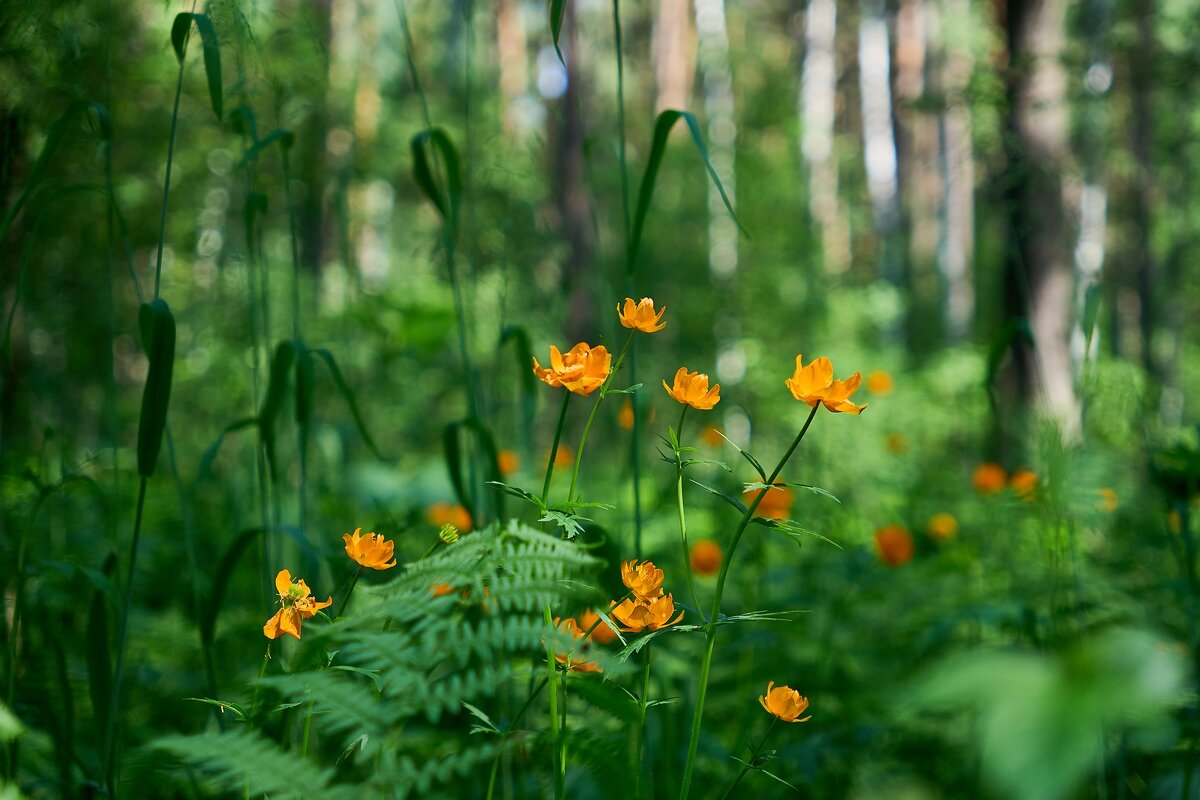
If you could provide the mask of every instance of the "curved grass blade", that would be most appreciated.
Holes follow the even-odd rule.
[[[690,112],[667,109],[659,114],[656,121],[651,149],[639,191],[627,253],[627,272],[631,274],[639,251],[641,238],[655,185],[658,171],[664,156],[669,135],[676,122],[682,119],[690,131],[694,144],[704,163],[712,180],[717,188],[727,210],[743,234],[748,235],[733,209],[723,186],[710,158],[696,119]]]
[[[172,380],[176,333],[175,321],[165,300],[157,298],[139,307],[139,322],[143,343],[149,364],[139,420],[138,441],[138,472],[144,479],[153,476],[159,454],[168,411]]]
[[[88,615],[86,640],[87,644],[86,658],[89,694],[92,703],[97,734],[102,735],[107,729],[112,689],[112,667],[108,613],[111,588],[107,590],[97,587],[93,593]],[[115,570],[117,556],[110,554],[104,562],[103,573],[106,578],[111,578]]]
[[[550,0],[550,7],[549,12],[553,46],[561,64],[565,65],[565,61],[560,48],[559,42],[564,19],[565,5],[565,0]]]
[[[457,218],[458,204],[462,194],[462,181],[459,157],[453,144],[443,129],[434,127],[420,132],[413,137],[410,143],[413,157],[413,176],[418,186],[447,222],[453,223]],[[440,153],[446,176],[446,192],[442,191],[435,178],[435,166],[432,162],[430,150],[431,146]]]
[[[258,417],[249,417],[233,422],[226,426],[211,445],[203,453],[196,479],[196,485],[200,484],[211,472],[212,465],[218,455],[226,435],[257,424]]]
[[[460,434],[465,429],[475,434],[476,438],[486,457],[488,476],[484,479],[494,486],[492,491],[497,514],[503,516],[503,491],[499,488],[501,477],[498,461],[498,452],[491,432],[476,419],[470,418],[447,424],[443,430],[443,440],[444,452],[450,479],[459,502],[467,509],[472,518],[473,528],[478,529],[484,521],[476,518],[478,513],[475,507],[474,498],[467,486],[463,474],[463,455],[460,443]]]
[[[205,69],[211,104],[215,114],[220,121],[223,116],[223,93],[219,41],[210,18],[206,14],[200,13],[182,12],[177,15],[172,26],[171,40],[178,61],[182,67],[185,55],[187,38],[193,23],[201,37]]]
[[[323,348],[315,348],[309,352],[319,356],[326,365],[337,388],[345,400],[349,409],[358,431],[364,442],[375,457],[384,461],[383,456],[376,445],[367,428],[363,419],[353,392],[346,381],[331,352]]]
[[[295,418],[300,431],[300,456],[303,461],[307,458],[307,450],[313,411],[315,382],[313,357],[301,339],[297,339],[293,344],[295,355]]]
[[[285,340],[277,345],[272,361],[266,395],[258,416],[260,435],[265,449],[271,475],[277,475],[275,453],[276,431],[276,422],[281,411],[288,382],[288,377],[295,359],[295,351],[293,341]]]
[[[229,123],[234,132],[246,136],[253,142],[258,142],[257,118],[252,108],[248,105],[243,104],[236,107],[230,112]]]
[[[530,338],[526,330],[521,326],[509,325],[502,330],[498,346],[503,347],[508,341],[512,341],[517,362],[517,368],[521,383],[521,412],[526,441],[530,441],[536,412],[537,386],[538,380],[529,367],[533,358]]]
[[[282,149],[289,150],[294,145],[295,135],[291,132],[280,128],[272,131],[260,140],[256,140],[244,153],[238,164],[239,169],[251,162],[255,161],[273,144],[278,143]]]

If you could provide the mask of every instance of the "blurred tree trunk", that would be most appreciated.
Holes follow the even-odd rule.
[[[864,162],[875,232],[879,277],[895,285],[901,285],[904,259],[900,238],[901,227],[896,139],[892,97],[890,40],[884,3],[879,0],[866,0],[861,8],[858,55]]]
[[[1078,429],[1079,412],[1074,390],[1068,341],[1073,295],[1073,274],[1070,262],[1062,177],[1068,163],[1068,114],[1065,71],[1058,60],[1063,49],[1065,0],[1007,0],[1005,21],[1008,49],[1008,207],[1010,235],[1006,280],[1006,305],[1009,318],[1027,318],[1035,345],[1032,349],[1018,338],[1013,340],[1016,373],[1014,389],[1018,399],[1043,405],[1069,436]]]
[[[970,112],[966,94],[973,66],[973,57],[964,30],[970,23],[968,0],[944,0],[944,13],[940,14],[937,34],[942,50],[942,62],[939,81],[944,103],[939,121],[940,137],[940,163],[944,188],[942,232],[937,257],[945,294],[944,328],[951,340],[960,340],[968,334],[975,303],[975,293],[973,283],[975,174]]]
[[[580,84],[579,49],[576,21],[576,4],[568,2],[561,37],[567,44],[563,49],[566,62],[567,86],[559,109],[550,115],[555,166],[555,190],[563,236],[570,249],[563,275],[564,292],[568,297],[567,332],[571,342],[595,339],[596,324],[595,309],[589,279],[592,267],[593,235],[590,206],[587,191],[583,148],[584,130],[580,106],[583,95]]]
[[[655,114],[667,109],[688,109],[690,104],[693,74],[696,68],[696,32],[692,26],[689,11],[689,0],[660,0],[653,28],[651,54],[654,67],[656,89]]]
[[[529,69],[527,53],[527,38],[520,11],[518,0],[499,0],[496,13],[497,52],[499,61],[499,85],[503,106],[503,123],[506,133],[515,133],[519,128],[516,115],[516,101],[525,94],[528,88]]]
[[[1155,54],[1154,24],[1155,10],[1154,0],[1133,0],[1133,14],[1138,36],[1129,54],[1130,122],[1130,150],[1134,160],[1134,170],[1130,188],[1132,194],[1130,208],[1133,233],[1131,258],[1134,263],[1138,302],[1138,327],[1140,335],[1140,353],[1143,367],[1153,380],[1161,380],[1163,376],[1156,362],[1154,349],[1155,319],[1159,309],[1155,297],[1155,286],[1158,269],[1150,242],[1155,190],[1151,152],[1154,135],[1154,123],[1151,99],[1154,89],[1150,72]]]

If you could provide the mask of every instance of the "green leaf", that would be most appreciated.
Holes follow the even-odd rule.
[[[314,364],[311,351],[307,348],[302,340],[296,339],[293,345],[296,356],[295,361],[295,417],[300,433],[299,449],[302,463],[306,463],[308,445],[312,419],[315,387]]]
[[[181,70],[183,65],[188,34],[193,23],[201,36],[205,69],[212,108],[219,121],[223,117],[223,91],[219,42],[215,30],[209,17],[202,13],[183,12],[177,15],[172,26],[171,39]]]
[[[553,522],[562,530],[565,538],[572,539],[583,533],[584,529],[581,523],[589,519],[566,512],[554,510],[547,510],[545,515],[538,519],[544,522]]]
[[[561,64],[565,65],[565,61],[559,45],[559,41],[564,20],[565,4],[565,0],[550,0],[549,14],[553,45]]]
[[[1084,307],[1081,320],[1081,325],[1085,340],[1085,350],[1090,350],[1093,335],[1103,294],[1102,287],[1099,283],[1093,283],[1086,289]]]
[[[258,137],[257,119],[252,107],[243,103],[231,110],[229,120],[230,127],[237,133],[248,137],[251,142],[256,142]]]
[[[639,191],[627,253],[627,272],[631,274],[637,259],[642,235],[658,173],[664,155],[670,132],[677,121],[684,120],[691,134],[695,146],[703,161],[714,184],[717,188],[726,208],[741,232],[746,233],[731,205],[720,179],[711,161],[696,119],[689,111],[665,110],[657,116],[651,149]]]
[[[239,168],[256,161],[261,154],[273,144],[277,142],[283,150],[288,150],[294,145],[295,137],[291,131],[276,129],[260,140],[255,141],[253,145],[246,150],[238,164]]]
[[[993,340],[988,355],[985,382],[985,388],[991,390],[1004,357],[1014,342],[1019,339],[1031,348],[1035,347],[1033,336],[1027,319],[1020,317],[1013,317],[1006,322]]]
[[[512,341],[517,365],[517,374],[520,380],[521,394],[521,407],[523,427],[526,442],[531,440],[536,410],[537,390],[538,381],[531,368],[533,358],[529,334],[523,327],[508,325],[501,331],[498,347],[502,347],[507,341]]]
[[[238,717],[239,721],[244,721],[247,717],[247,711],[240,705],[233,702],[218,700],[207,698],[187,697],[186,700],[207,704],[219,708],[221,712],[231,711]]]
[[[276,422],[281,412],[290,374],[295,357],[294,343],[288,339],[277,345],[271,364],[267,390],[258,417],[260,435],[266,454],[269,468],[273,476],[277,474],[275,454],[276,430]]]
[[[738,499],[730,496],[712,487],[708,486],[693,479],[689,479],[690,482],[710,493],[720,498],[735,508],[741,513],[746,513],[747,507]]]
[[[346,402],[359,433],[365,444],[375,457],[381,460],[384,458],[374,442],[364,422],[354,394],[350,388],[330,351],[321,347],[310,351],[322,359],[328,369],[337,389]]]
[[[423,131],[415,135],[410,142],[413,159],[413,177],[423,194],[432,202],[446,222],[452,225],[456,223],[458,205],[462,192],[462,183],[459,158],[452,142],[443,130],[435,127]],[[431,147],[441,154],[441,165],[444,169],[446,189],[445,195],[438,185],[433,159],[430,152]]]
[[[791,538],[799,544],[802,537],[807,536],[815,537],[840,549],[844,549],[834,541],[817,532],[802,526],[792,520],[784,519],[774,519],[760,516],[756,516],[751,519],[752,523],[771,529],[780,534]]]
[[[175,322],[166,301],[159,298],[143,304],[139,310],[139,324],[143,344],[149,363],[139,419],[138,442],[138,473],[145,478],[151,477],[155,470],[167,417],[172,381],[176,333]]]
[[[706,626],[698,625],[676,625],[661,629],[643,634],[620,650],[617,655],[618,660],[623,662],[646,646],[654,639],[662,635],[673,633],[703,631]]]
[[[744,484],[744,492],[748,493],[754,491],[776,487],[787,487],[805,489],[815,494],[822,495],[831,499],[840,504],[840,500],[830,492],[820,487],[805,484],[776,480],[773,485],[762,482],[749,482]]]
[[[470,732],[471,734],[480,733],[488,733],[501,734],[502,732],[492,721],[488,715],[480,709],[466,701],[462,701],[461,704],[467,711],[481,721],[484,724],[473,726]]]
[[[211,472],[212,465],[218,454],[226,435],[255,425],[259,422],[257,417],[249,417],[234,422],[227,425],[210,446],[203,453],[197,474],[196,485],[200,484]]]
[[[89,694],[91,699],[97,732],[107,731],[112,693],[112,663],[110,650],[109,613],[109,597],[107,591],[98,587],[93,592],[88,615],[86,640],[87,644],[86,658]],[[104,563],[104,576],[109,579],[115,571],[116,557],[110,553]]]

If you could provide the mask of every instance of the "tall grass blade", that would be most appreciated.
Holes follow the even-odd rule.
[[[214,441],[205,451],[202,456],[195,483],[198,485],[210,475],[212,466],[219,452],[225,437],[229,434],[258,424],[258,417],[250,417],[241,419],[227,425]]]
[[[630,238],[627,247],[627,272],[632,273],[638,254],[642,235],[657,177],[665,151],[669,135],[676,122],[683,120],[689,129],[695,146],[703,161],[714,184],[717,188],[726,208],[742,233],[748,235],[734,211],[718,175],[712,163],[695,117],[690,112],[667,109],[659,114],[656,121],[651,149],[639,191]]]
[[[472,432],[483,451],[488,474],[486,480],[498,484],[501,480],[497,450],[494,439],[490,431],[476,419],[470,418],[446,425],[443,431],[444,452],[450,479],[456,495],[462,505],[469,511],[475,529],[481,527],[484,521],[477,506],[473,487],[469,487],[463,473],[463,455],[460,438],[463,429]],[[503,516],[503,492],[495,488],[495,484],[488,484],[493,486],[492,493],[494,506],[498,515]]]
[[[509,325],[503,329],[497,347],[503,347],[508,341],[512,341],[517,364],[517,373],[520,379],[521,389],[521,409],[523,429],[527,443],[531,438],[536,411],[537,389],[538,380],[530,368],[533,357],[530,338],[527,331],[521,326]]]
[[[313,411],[314,395],[314,362],[311,353],[300,339],[294,343],[295,357],[295,418],[300,431],[300,454],[302,461],[307,459],[307,449]]]
[[[144,348],[149,361],[148,375],[144,389],[138,431],[138,473],[145,478],[151,477],[155,470],[165,428],[172,382],[176,332],[175,322],[165,300],[157,298],[139,307],[139,322]]]
[[[182,67],[184,61],[187,37],[193,23],[201,37],[205,70],[212,108],[219,121],[223,118],[223,91],[219,42],[210,18],[206,14],[200,13],[183,12],[177,15],[172,26],[171,39],[178,61]]]
[[[413,177],[421,191],[434,205],[445,220],[453,225],[457,218],[457,211],[463,188],[460,163],[456,149],[446,133],[440,128],[433,127],[420,132],[413,137],[410,144],[413,157]],[[438,185],[431,149],[439,152],[446,177],[446,188],[444,192]]]
[[[282,149],[288,150],[295,144],[295,136],[292,132],[281,129],[275,129],[260,140],[256,140],[244,153],[238,164],[239,168],[257,160],[272,144],[278,143]]]
[[[564,20],[565,4],[565,0],[550,0],[550,22],[553,44],[556,53],[561,63],[565,66],[565,61],[559,45],[559,41]]]
[[[88,615],[86,637],[86,660],[90,698],[92,703],[97,733],[101,735],[108,727],[112,689],[112,665],[110,641],[109,610],[111,588],[107,591],[98,587],[93,592]],[[105,559],[103,571],[106,578],[111,578],[116,568],[116,556],[111,554]]]
[[[273,477],[278,474],[275,454],[276,432],[276,422],[281,412],[290,374],[295,357],[295,348],[292,340],[284,340],[277,345],[271,364],[266,395],[258,416],[260,435],[266,454],[269,468]]]
[[[370,434],[362,417],[355,395],[346,381],[331,352],[323,348],[315,348],[309,352],[318,356],[325,363],[338,390],[345,400],[349,409],[358,431],[364,442],[375,457],[383,461],[384,457],[379,450]]]

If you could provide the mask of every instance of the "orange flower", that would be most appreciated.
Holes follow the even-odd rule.
[[[627,430],[632,430],[635,422],[633,405],[631,399],[626,398],[620,409],[618,417],[618,423],[621,428]]]
[[[721,566],[723,555],[720,546],[714,541],[710,539],[700,539],[691,548],[689,556],[690,565],[693,573],[707,576],[716,574]]]
[[[701,431],[701,438],[707,444],[713,447],[720,447],[724,441],[723,432],[720,426],[712,425],[705,425]]]
[[[814,408],[820,403],[833,412],[844,412],[857,415],[867,408],[867,404],[859,406],[849,401],[849,397],[857,390],[861,382],[861,374],[856,372],[845,380],[834,380],[832,364],[827,357],[819,357],[804,367],[801,355],[797,355],[795,370],[792,377],[784,381],[794,398],[803,402]]]
[[[894,567],[900,566],[910,561],[914,554],[914,543],[911,535],[907,529],[900,525],[892,524],[879,529],[875,534],[875,544],[880,557],[887,565]]]
[[[664,578],[663,570],[659,569],[651,561],[646,561],[639,564],[636,560],[624,561],[621,566],[623,584],[632,591],[636,598],[649,600],[662,596],[661,586]]]
[[[755,513],[760,516],[772,519],[784,519],[789,517],[791,507],[795,497],[794,492],[786,487],[775,486],[767,490]],[[753,489],[744,493],[743,498],[747,505],[753,502],[753,500],[762,489]]]
[[[948,513],[943,512],[934,515],[929,521],[927,525],[927,531],[930,536],[939,540],[946,540],[954,537],[958,531],[958,523],[954,516]]]
[[[647,297],[639,300],[636,304],[632,298],[625,298],[624,307],[618,304],[617,309],[621,326],[647,333],[657,332],[665,327],[665,323],[658,323],[665,311],[665,306],[656,313],[654,307],[654,301]]]
[[[580,658],[576,659],[572,653],[556,653],[554,657],[558,664],[565,666],[570,662],[569,670],[573,672],[602,672],[601,668],[595,663]],[[561,620],[556,617],[555,624],[559,630],[575,639],[582,639],[586,628],[581,628],[573,617]]]
[[[1010,487],[1019,498],[1026,502],[1030,502],[1033,500],[1035,491],[1039,480],[1037,475],[1033,471],[1026,469],[1020,469],[1013,473],[1009,483]]]
[[[675,612],[672,594],[667,594],[649,599],[638,597],[625,600],[612,608],[611,614],[621,625],[622,630],[628,632],[639,632],[643,630],[655,631],[676,624],[683,616],[682,610],[674,619],[670,618]]]
[[[1007,481],[1007,475],[1005,470],[1001,465],[994,462],[986,462],[979,465],[972,474],[972,483],[977,492],[984,494],[992,494],[1003,489]]]
[[[430,587],[430,591],[433,597],[439,597],[448,595],[454,593],[455,591],[454,587],[445,583],[440,583]]]
[[[589,609],[580,615],[579,626],[585,632],[590,629],[592,630],[590,638],[599,644],[606,645],[616,641],[617,635],[600,617],[595,611]]]
[[[520,463],[519,457],[514,451],[507,449],[501,449],[497,455],[497,465],[501,474],[506,476],[514,473],[519,469]]]
[[[699,410],[710,410],[720,401],[719,392],[720,386],[716,383],[709,389],[709,379],[706,374],[689,372],[686,367],[680,367],[674,376],[673,387],[667,385],[666,381],[661,382],[670,396],[681,404],[685,404]]]
[[[273,640],[286,633],[300,640],[302,620],[312,618],[319,610],[332,605],[332,597],[322,602],[316,601],[311,595],[311,591],[302,578],[293,583],[289,570],[283,569],[277,575],[275,581],[281,608],[263,627],[263,634]]]
[[[770,714],[785,722],[794,723],[808,721],[811,717],[798,718],[809,706],[809,700],[788,686],[774,687],[774,681],[768,683],[767,695],[759,697],[760,705]]]
[[[874,371],[867,376],[866,382],[867,388],[871,393],[879,395],[886,395],[891,393],[894,386],[894,382],[892,376],[888,373],[884,371]]]
[[[472,523],[470,514],[463,506],[444,502],[436,502],[427,509],[426,518],[432,524],[440,527],[449,524],[463,532],[471,530]]]
[[[557,468],[569,467],[573,465],[574,461],[574,452],[568,445],[560,444],[555,454],[554,465]],[[549,459],[549,449],[546,452],[546,459]]]
[[[552,387],[563,387],[574,393],[586,396],[598,389],[607,379],[611,371],[611,356],[604,346],[591,347],[583,342],[579,342],[566,353],[561,353],[554,345],[550,347],[550,369],[541,368],[536,358],[533,359],[533,371],[538,378]]]
[[[1100,505],[1103,510],[1109,512],[1114,512],[1118,507],[1118,497],[1115,491],[1107,487],[1097,489],[1101,497]]]
[[[345,549],[350,558],[362,566],[377,570],[384,570],[394,567],[397,563],[393,557],[394,543],[385,540],[383,536],[373,532],[361,536],[361,528],[356,528],[353,534],[344,534]]]

